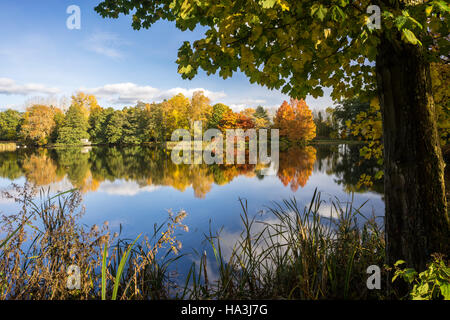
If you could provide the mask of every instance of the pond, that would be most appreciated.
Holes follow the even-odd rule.
[[[240,200],[246,201],[251,216],[262,212],[275,201],[294,198],[302,207],[309,204],[316,188],[324,200],[338,199],[344,203],[353,199],[354,205],[358,206],[366,202],[361,210],[366,216],[376,215],[381,223],[384,212],[383,189],[379,182],[369,188],[356,186],[363,173],[374,174],[377,169],[374,164],[361,160],[358,145],[318,145],[292,149],[280,153],[279,169],[274,175],[264,176],[260,174],[258,165],[175,165],[171,160],[169,152],[148,147],[97,147],[58,149],[19,149],[13,152],[0,152],[0,189],[8,190],[13,182],[22,186],[27,181],[37,186],[48,188],[53,192],[64,191],[75,187],[81,190],[86,211],[81,221],[87,225],[100,224],[107,220],[112,231],[122,229],[121,238],[134,238],[140,233],[151,235],[155,224],[164,222],[170,209],[175,213],[182,209],[188,212],[184,222],[189,228],[188,232],[180,232],[178,239],[182,241],[184,252],[194,249],[200,252],[209,246],[203,241],[209,229],[218,230],[222,228],[223,241],[231,243],[236,240],[242,229],[240,215],[242,211]],[[19,210],[18,205],[5,198],[0,198],[0,213],[9,214]],[[329,217],[330,202],[320,210],[324,217]]]

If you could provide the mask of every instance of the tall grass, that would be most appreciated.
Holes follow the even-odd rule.
[[[324,219],[320,214],[323,203],[320,193],[315,192],[310,204],[303,209],[294,199],[273,204],[268,210],[271,219],[258,221],[256,217],[250,218],[246,202],[241,200],[243,212],[241,216],[243,231],[228,257],[224,257],[220,234],[210,234],[208,238],[213,250],[219,275],[216,283],[208,283],[205,271],[203,281],[198,280],[206,268],[206,259],[201,259],[197,277],[193,276],[194,266],[191,270],[191,287],[190,298],[199,299],[205,298],[226,299],[356,299],[376,298],[378,294],[366,288],[367,267],[374,264],[382,266],[384,262],[384,239],[383,230],[375,223],[374,219],[367,219],[361,215],[360,208],[353,208],[352,203],[344,204],[335,198],[331,203],[330,211],[337,219]],[[358,227],[357,218],[366,219],[362,227]]]
[[[196,254],[197,258],[183,279],[173,272],[173,263],[188,253],[179,254],[181,243],[177,238],[177,229],[188,229],[182,222],[187,212],[170,213],[166,223],[154,227],[152,237],[144,236],[142,241],[121,239],[117,234],[111,235],[108,226],[87,228],[78,222],[84,211],[79,209],[81,198],[79,192],[75,191],[51,197],[48,192],[40,192],[40,204],[35,203],[33,191],[16,187],[16,195],[6,195],[22,203],[22,212],[13,216],[4,216],[1,225],[5,238],[0,253],[0,299],[257,299],[359,299],[376,298],[383,293],[368,290],[366,286],[366,268],[374,264],[382,266],[384,261],[384,231],[371,219],[362,216],[360,207],[353,207],[353,201],[342,203],[337,198],[325,203],[317,191],[308,205],[304,207],[292,199],[272,204],[263,215],[250,215],[246,201],[241,200],[242,210],[241,218],[242,232],[231,247],[223,243],[220,232],[209,231],[206,239],[214,257],[208,257],[206,251]],[[69,291],[66,286],[67,268],[75,264],[81,269],[81,288]],[[331,218],[323,217],[325,204]],[[364,224],[356,223],[363,218]]]
[[[11,193],[4,193],[3,197],[9,197],[22,204],[22,210],[16,215],[2,216],[0,234],[7,234],[1,241],[0,256],[0,299],[126,299],[141,299],[155,297],[170,297],[162,293],[168,292],[167,263],[175,258],[165,259],[177,244],[174,234],[176,228],[185,227],[181,223],[186,213],[170,214],[167,223],[154,230],[154,236],[137,245],[137,239],[133,242],[118,238],[118,234],[111,235],[107,224],[88,228],[78,221],[84,215],[84,209],[80,208],[82,195],[77,191],[51,196],[48,191],[39,191],[39,201],[34,202],[36,190],[27,185],[24,189],[14,185],[15,190]],[[68,269],[72,264],[80,268],[80,288],[67,290]],[[167,247],[167,252],[162,258],[158,257],[158,251]],[[164,271],[162,276],[156,272],[160,267]],[[158,283],[156,288],[148,282]],[[167,226],[167,230],[162,231],[162,226]],[[155,290],[159,292],[152,295]]]

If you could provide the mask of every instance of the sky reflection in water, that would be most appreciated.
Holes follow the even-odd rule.
[[[184,251],[193,248],[197,250],[207,246],[203,241],[210,225],[214,231],[223,227],[222,236],[225,245],[234,241],[241,231],[240,215],[242,211],[239,199],[247,200],[250,215],[257,214],[272,202],[295,197],[302,206],[308,204],[316,188],[322,192],[322,198],[328,202],[322,207],[321,214],[325,217],[329,216],[329,199],[336,197],[343,201],[351,200],[353,190],[355,206],[369,200],[363,208],[363,214],[384,216],[384,203],[382,199],[382,186],[378,183],[370,189],[356,189],[360,174],[373,172],[372,164],[360,162],[358,146],[333,145],[290,149],[280,153],[280,166],[276,176],[262,176],[258,174],[262,167],[251,165],[174,165],[170,159],[170,154],[144,147],[118,148],[95,147],[91,149],[22,150],[0,153],[0,189],[9,189],[11,182],[22,184],[28,181],[38,186],[50,187],[53,192],[66,190],[75,187],[82,189],[86,213],[81,221],[87,225],[100,224],[107,221],[114,232],[122,225],[122,237],[131,238],[142,232],[152,234],[154,223],[161,224],[167,217],[167,210],[171,209],[175,212],[183,208],[189,214],[183,222],[190,227],[188,233],[180,233]],[[4,198],[0,198],[0,212],[8,214],[17,210],[17,205]],[[263,215],[260,219],[271,219]]]

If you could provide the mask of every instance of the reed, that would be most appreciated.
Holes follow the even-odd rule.
[[[374,217],[367,218],[362,215],[360,207],[355,207],[352,201],[344,203],[335,198],[325,202],[317,190],[310,202],[305,208],[294,199],[275,202],[258,215],[250,215],[246,200],[241,200],[242,210],[241,218],[242,232],[232,247],[224,247],[220,231],[209,230],[206,240],[213,254],[210,260],[205,251],[189,253],[197,258],[184,278],[174,272],[173,264],[188,253],[180,253],[181,243],[177,238],[177,230],[188,230],[182,222],[187,212],[169,213],[167,222],[154,228],[152,237],[138,237],[134,240],[121,239],[119,234],[111,235],[108,226],[87,228],[78,221],[84,212],[80,207],[81,201],[80,193],[74,190],[51,197],[48,191],[39,193],[40,202],[35,202],[36,191],[29,186],[23,189],[17,186],[15,194],[5,194],[23,204],[21,212],[13,216],[3,216],[1,223],[2,234],[7,234],[1,242],[0,261],[0,299],[244,299],[360,299],[383,298],[383,292],[366,288],[367,267],[374,264],[384,266],[384,230],[375,223]],[[67,270],[70,265],[76,265],[80,268],[81,286],[73,290],[67,290]],[[327,217],[323,217],[325,205],[329,213]]]
[[[206,298],[225,299],[359,299],[376,298],[379,294],[367,289],[366,284],[367,275],[366,271],[367,267],[374,264],[384,266],[384,231],[375,223],[374,219],[367,219],[361,215],[361,207],[355,208],[351,203],[343,204],[336,197],[331,203],[330,210],[335,219],[324,219],[320,214],[323,201],[320,194],[316,191],[309,205],[303,208],[293,199],[273,204],[266,212],[273,219],[262,219],[250,218],[246,202],[241,200],[243,212],[241,216],[243,231],[228,257],[224,257],[220,234],[210,234],[208,240],[213,250],[219,276],[215,283],[209,283],[206,277],[200,282],[202,263],[206,265],[206,259],[201,260],[198,274],[194,277],[194,266],[190,274],[192,284],[189,298],[198,299]],[[362,227],[358,227],[356,216],[365,219]]]

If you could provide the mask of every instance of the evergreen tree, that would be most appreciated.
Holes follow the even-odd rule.
[[[84,111],[80,105],[74,104],[69,107],[69,108],[66,114],[62,127],[59,129],[57,143],[66,144],[80,144],[82,139],[89,139],[88,128],[88,120]]]
[[[105,143],[105,136],[104,134],[105,124],[108,113],[107,111],[100,107],[95,107],[97,108],[92,108],[88,119],[89,127],[88,134],[89,132],[90,140],[94,143]]]
[[[122,111],[116,110],[114,110],[110,115],[107,120],[107,122],[105,130],[105,142],[110,144],[114,144],[122,142],[123,126],[124,119]]]
[[[141,118],[142,111],[137,107],[132,107],[130,108],[125,108],[123,111],[124,118],[122,126],[122,136],[123,134],[122,142],[126,144],[140,144],[142,135],[142,122]]]

